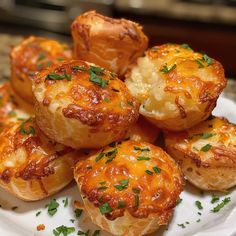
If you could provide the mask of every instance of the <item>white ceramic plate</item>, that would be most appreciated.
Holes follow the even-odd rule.
[[[74,200],[81,200],[77,189],[74,182],[60,193],[42,201],[31,203],[26,203],[17,199],[4,191],[0,189],[0,205],[2,206],[0,209],[0,236],[53,236],[53,229],[59,226],[64,225],[68,227],[75,227],[76,231],[69,236],[77,235],[78,230],[86,231],[90,230],[89,236],[92,236],[93,232],[99,227],[94,226],[84,212],[80,218],[73,223],[69,219],[75,219],[73,204]],[[187,185],[184,192],[181,194],[182,202],[176,207],[174,215],[168,227],[163,227],[152,236],[188,236],[192,235],[197,236],[231,236],[236,235],[236,191],[232,190],[227,196],[222,195],[219,202],[211,204],[212,193],[205,193],[203,194],[193,186]],[[213,113],[216,115],[223,116],[229,119],[231,122],[236,123],[236,104],[230,100],[221,96]],[[53,217],[50,217],[45,206],[54,197],[60,204],[58,211]],[[220,210],[217,214],[210,211],[226,197],[230,197],[231,199],[230,203]],[[198,200],[202,202],[203,210],[198,210],[194,202]],[[43,223],[46,227],[44,231],[37,231],[36,226]],[[67,196],[69,200],[68,207],[64,207],[62,202]],[[100,232],[100,236],[109,236],[109,234],[104,232]],[[19,207],[14,212],[11,208],[15,206]],[[37,211],[41,211],[40,215],[36,217]],[[177,225],[184,224],[185,228]],[[201,215],[198,214],[199,211]]]

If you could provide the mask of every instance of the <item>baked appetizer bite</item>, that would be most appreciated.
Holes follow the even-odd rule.
[[[85,208],[93,222],[105,230],[115,235],[124,235],[128,236],[135,235],[145,235],[154,232],[159,226],[167,224],[170,219],[178,197],[183,188],[183,178],[178,166],[170,156],[160,148],[151,144],[144,142],[138,142],[129,140],[121,143],[112,144],[86,159],[79,161],[76,165],[74,171],[74,175],[81,193]]]
[[[176,160],[178,161],[187,180],[197,187],[204,190],[213,190],[224,191],[236,185],[236,126],[228,122],[225,118],[212,117],[205,121],[204,121],[190,129],[180,132],[166,132],[165,136],[165,140],[168,153]]]
[[[22,200],[29,201],[39,200],[49,196],[59,191],[73,180],[73,173],[72,168],[77,158],[77,156],[72,149],[56,143],[48,139],[37,126],[34,119],[32,117],[22,121],[13,122],[10,127],[6,127],[0,135],[0,186]]]
[[[30,105],[26,103],[14,93],[9,82],[7,82],[1,85],[0,86],[0,133],[3,129],[5,125],[6,126],[7,124],[17,120],[18,118],[22,118],[27,117],[32,114],[33,114],[33,106]]]
[[[126,135],[126,139],[130,139],[135,141],[139,141],[151,143],[154,144],[157,139],[160,133],[160,129],[159,129],[149,122],[142,116],[139,116],[139,118],[137,122],[133,125],[130,128],[127,134]]]
[[[132,69],[126,76],[126,84],[133,95],[142,103],[140,107],[140,113],[155,124],[159,128],[177,131],[183,130],[191,127],[204,120],[208,117],[215,106],[218,97],[226,85],[226,81],[222,65],[217,61],[209,57],[205,54],[195,52],[186,44],[179,45],[175,44],[164,44],[164,45],[153,47],[147,51],[145,57],[139,58],[136,65]]]
[[[138,114],[139,103],[130,93],[124,83],[120,80],[112,73],[102,68],[80,60],[66,62],[48,69],[40,73],[34,81],[33,91],[36,98],[35,110],[37,123],[46,135],[52,139],[67,146],[79,149],[82,148],[100,148],[114,141],[122,139],[131,125],[137,121],[139,113]]]
[[[34,98],[32,92],[32,81],[36,72],[40,71],[52,65],[60,62],[67,59],[71,59],[71,51],[66,44],[62,44],[54,40],[38,37],[31,36],[25,39],[22,43],[15,47],[13,49],[10,55],[11,59],[11,81],[13,88],[16,92],[19,95],[29,103],[34,103]]]
[[[91,62],[116,73],[120,76],[124,75],[125,72],[130,64],[134,63],[138,57],[142,55],[147,48],[148,40],[147,36],[143,33],[142,28],[139,24],[125,19],[114,19],[99,14],[94,11],[89,11],[77,17],[73,22],[71,26],[71,29],[74,45],[73,53],[75,58]]]

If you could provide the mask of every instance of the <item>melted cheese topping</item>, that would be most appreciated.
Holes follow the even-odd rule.
[[[197,166],[210,167],[236,167],[236,126],[229,123],[226,119],[217,117],[211,117],[211,118],[203,122],[192,128],[180,133],[176,133],[166,132],[166,142],[167,148],[178,150],[185,154],[192,159]]]
[[[113,211],[105,216],[109,219],[115,219],[124,215],[126,210],[133,216],[139,218],[145,218],[154,213],[164,213],[170,210],[176,205],[176,201],[182,189],[183,181],[181,173],[178,167],[170,157],[160,148],[144,142],[126,141],[111,147],[107,147],[86,159],[78,162],[75,168],[75,177],[81,189],[83,195],[97,208],[107,202]],[[120,201],[124,204],[123,208],[119,208]]]

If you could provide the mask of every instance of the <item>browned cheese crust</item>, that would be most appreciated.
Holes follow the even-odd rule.
[[[171,157],[160,148],[145,142],[138,142],[129,140],[121,143],[116,143],[104,148],[97,153],[84,160],[79,161],[76,166],[74,172],[75,177],[82,195],[85,207],[94,223],[115,235],[143,235],[153,232],[161,225],[167,224],[170,218],[177,199],[183,188],[183,180],[181,172]],[[111,210],[103,212],[104,208]]]
[[[205,121],[204,121],[190,129],[182,132],[166,132],[165,137],[166,146],[169,154],[178,161],[187,179],[193,184],[199,188],[205,190],[216,190],[223,191],[236,185],[236,126],[229,123],[226,119],[217,117],[212,117]]]
[[[218,97],[226,85],[226,81],[222,65],[217,61],[209,57],[205,54],[201,54],[194,51],[186,45],[168,44],[154,47],[148,50],[145,57],[139,58],[137,63],[126,76],[126,84],[131,92],[142,104],[140,108],[140,113],[160,128],[177,131],[192,127],[209,116],[215,105]]]
[[[34,103],[34,98],[32,92],[32,81],[36,73],[52,65],[57,64],[61,61],[68,59],[71,59],[71,51],[66,44],[62,44],[54,40],[38,37],[31,36],[27,38],[20,44],[13,48],[10,55],[11,59],[11,82],[13,87],[17,94],[30,103]]]
[[[129,127],[137,121],[139,113],[138,112],[139,103],[129,92],[124,83],[116,77],[114,73],[109,72],[102,68],[98,67],[86,62],[77,60],[67,62],[44,71],[38,75],[34,82],[34,94],[37,100],[35,108],[37,123],[47,136],[60,143],[76,148],[98,148],[123,138]]]
[[[19,198],[28,201],[35,201],[49,196],[60,190],[73,180],[73,172],[72,168],[77,158],[76,152],[71,149],[56,143],[48,139],[37,126],[33,118],[30,118],[22,121],[17,121],[10,124],[9,127],[5,127],[3,131],[0,135],[0,186],[14,195]]]
[[[72,23],[71,28],[74,44],[74,56],[75,58],[91,62],[115,72],[120,76],[123,76],[129,65],[133,63],[138,57],[142,55],[147,47],[148,39],[142,31],[142,27],[137,23],[124,19],[114,19],[99,14],[94,11],[89,11],[77,17]]]

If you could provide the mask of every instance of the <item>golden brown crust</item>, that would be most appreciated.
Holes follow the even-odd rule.
[[[160,128],[177,131],[192,127],[209,116],[216,103],[218,97],[226,85],[226,80],[224,76],[224,71],[222,65],[217,61],[209,57],[205,54],[198,53],[183,45],[171,44],[166,44],[154,47],[148,50],[145,57],[138,59],[138,63],[126,76],[126,84],[134,96],[138,98],[141,103],[140,112],[143,115]]]
[[[11,82],[13,87],[17,94],[30,103],[34,103],[34,98],[32,92],[32,82],[31,82],[34,78],[34,76],[37,72],[60,62],[67,59],[71,59],[71,52],[69,48],[66,44],[61,44],[54,40],[38,37],[30,36],[32,37],[27,38],[20,44],[12,49],[12,51],[10,55],[11,59]]]
[[[95,223],[116,235],[126,235],[127,229],[130,231],[130,236],[133,231],[132,225],[135,220],[147,224],[155,218],[156,225],[151,232],[157,229],[159,225],[167,223],[176,204],[176,201],[183,188],[183,180],[182,175],[178,167],[170,157],[160,148],[145,142],[138,142],[129,140],[121,143],[117,143],[105,148],[88,158],[77,163],[74,172],[75,178],[81,191],[86,208]],[[112,210],[102,217],[98,209],[104,206],[107,203]],[[138,235],[144,235],[140,233],[148,225],[136,226]],[[108,226],[100,225],[101,217]],[[115,233],[114,227],[121,234]],[[129,221],[124,223],[124,217]],[[92,212],[97,212],[95,216]],[[115,221],[113,224],[110,220]],[[121,208],[121,201],[123,205]],[[113,225],[111,228],[109,224]]]
[[[37,126],[33,118],[29,118],[29,119],[12,123],[4,129],[0,136],[0,186],[7,190],[18,197],[24,200],[31,201],[42,199],[58,191],[64,187],[73,179],[72,168],[77,158],[76,153],[72,149],[59,144],[57,144],[48,139]]]
[[[235,185],[236,181],[235,175],[236,173],[236,129],[235,125],[231,124],[224,118],[213,117],[185,131],[176,133],[172,132],[165,132],[166,146],[169,154],[179,162],[186,177],[189,181],[201,189],[212,190],[225,190]]]
[[[8,125],[11,122],[15,121],[19,118],[26,117],[33,113],[33,107],[24,102],[24,101],[15,94],[14,93],[11,86],[9,82],[3,83],[5,84],[0,85],[0,132],[2,131],[4,127]]]
[[[77,17],[71,25],[71,29],[74,42],[74,54],[75,58],[91,62],[115,72],[120,76],[123,76],[129,65],[133,63],[140,56],[141,56],[147,47],[148,39],[142,31],[142,27],[136,23],[125,19],[114,19],[99,14],[94,11],[89,11]]]
[[[135,123],[138,118],[138,110],[139,104],[135,98],[131,95],[123,82],[117,78],[114,74],[86,62],[77,60],[67,62],[44,71],[38,75],[34,82],[33,90],[37,101],[35,109],[36,113],[36,119],[39,126],[47,136],[56,141],[75,148],[96,148],[101,147],[115,141],[122,139],[131,125]],[[54,78],[48,78],[52,75],[61,76],[60,80]]]
[[[126,135],[126,138],[129,139],[140,142],[147,142],[153,144],[154,144],[158,137],[160,133],[160,129],[155,126],[144,118],[143,116],[139,116],[139,118],[137,122],[131,127],[130,128]]]

